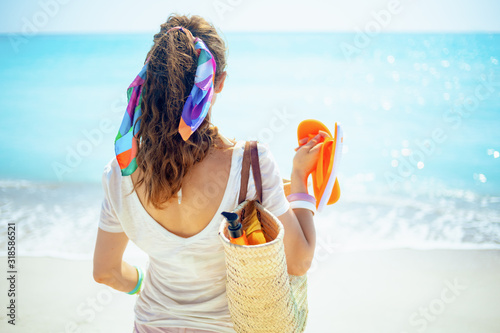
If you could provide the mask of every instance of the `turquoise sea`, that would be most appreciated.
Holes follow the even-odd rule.
[[[270,145],[284,178],[290,174],[298,122],[308,118],[319,119],[331,128],[339,121],[344,129],[344,152],[339,177],[342,193],[340,201],[319,215],[317,223],[320,239],[341,251],[386,248],[500,248],[500,34],[379,34],[360,46],[352,33],[227,33],[228,61],[226,84],[213,109],[213,121],[224,135],[238,139],[257,139]],[[125,109],[125,90],[140,70],[154,34],[117,35],[31,35],[24,43],[13,47],[10,35],[0,35],[0,157],[0,218],[2,222],[16,222],[18,230],[18,254],[89,258],[92,254],[102,196],[100,184],[103,167],[113,156],[113,142]],[[0,237],[0,247],[4,252],[6,237]]]

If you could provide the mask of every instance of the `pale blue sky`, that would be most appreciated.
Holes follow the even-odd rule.
[[[392,1],[399,2],[399,11],[387,18],[383,31],[495,31],[500,32],[500,1],[496,0],[347,0],[340,1],[316,0],[297,1],[255,0],[146,0],[142,1],[134,0],[109,1],[101,0],[20,0],[8,2],[2,1],[0,13],[0,33],[30,31],[53,33],[126,32],[154,32],[170,13],[197,14],[206,18],[223,31],[349,31],[364,30],[366,25],[375,22],[374,13],[387,9]]]

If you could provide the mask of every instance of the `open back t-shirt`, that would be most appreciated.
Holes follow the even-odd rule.
[[[238,141],[235,146],[232,155],[230,173],[222,201],[214,217],[202,231],[188,238],[178,236],[170,232],[151,217],[142,205],[136,193],[132,192],[133,184],[130,176],[123,176],[115,158],[105,168],[102,180],[105,195],[102,206],[99,228],[108,232],[125,232],[129,239],[149,255],[149,263],[141,291],[134,307],[136,324],[157,327],[180,327],[210,330],[221,332],[234,332],[230,318],[226,296],[226,272],[224,251],[218,235],[218,230],[223,218],[220,212],[234,210],[237,204],[240,187],[241,171],[245,141]],[[277,217],[288,211],[289,205],[284,194],[282,181],[277,164],[267,146],[259,143],[258,147],[263,189],[263,205]],[[251,169],[246,199],[255,199],[255,186]]]

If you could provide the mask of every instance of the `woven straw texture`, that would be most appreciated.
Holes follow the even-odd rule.
[[[253,210],[257,209],[257,215],[262,225],[263,232],[268,243],[254,246],[241,246],[230,243],[227,230],[227,222],[225,221],[220,225],[219,235],[225,250],[227,273],[227,290],[228,304],[235,331],[239,333],[282,332],[299,333],[304,331],[307,319],[308,310],[307,303],[307,276],[296,276],[288,275],[283,241],[284,229],[280,221],[256,201],[245,201],[237,207],[235,211],[239,216],[244,229]]]

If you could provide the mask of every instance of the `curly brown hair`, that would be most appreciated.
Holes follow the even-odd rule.
[[[194,37],[199,37],[208,47],[216,62],[216,70],[215,85],[226,66],[226,49],[224,41],[218,34],[215,28],[202,17],[171,15],[161,27],[160,32],[154,35],[154,44],[145,59],[149,59],[147,74],[143,87],[141,107],[140,127],[137,134],[139,147],[136,159],[140,172],[133,190],[144,184],[146,199],[156,208],[160,208],[181,189],[183,179],[192,166],[204,159],[212,147],[216,146],[218,135],[218,129],[210,123],[210,114],[203,122],[187,141],[183,140],[178,131],[179,124],[184,104],[193,86],[197,64],[197,55],[193,44],[185,33],[177,29],[166,33],[172,27],[181,26],[189,30]]]

